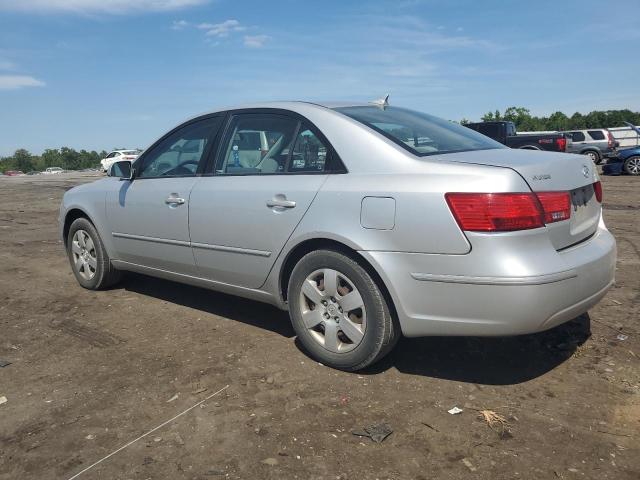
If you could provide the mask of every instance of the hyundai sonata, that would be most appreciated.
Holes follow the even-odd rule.
[[[543,331],[574,318],[599,302],[614,281],[616,246],[602,219],[602,188],[593,163],[575,155],[510,149],[478,133],[457,124],[411,110],[382,103],[323,105],[301,102],[257,104],[205,114],[189,120],[165,134],[132,163],[119,161],[111,168],[109,177],[68,190],[63,199],[59,218],[61,233],[76,280],[87,289],[100,289],[115,284],[123,271],[134,271],[267,302],[289,311],[297,337],[312,358],[336,368],[355,371],[373,363],[390,351],[400,336],[457,335],[503,336]]]

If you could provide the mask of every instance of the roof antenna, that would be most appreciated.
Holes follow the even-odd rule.
[[[387,94],[384,98],[380,98],[370,102],[372,104],[382,109],[383,110],[387,107],[389,106],[389,94]]]

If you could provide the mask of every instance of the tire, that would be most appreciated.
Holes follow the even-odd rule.
[[[122,273],[113,267],[105,248],[93,224],[87,218],[78,218],[71,224],[67,238],[67,252],[72,270],[79,284],[86,289],[95,290],[105,289],[115,284],[121,279]]]
[[[347,371],[360,370],[378,361],[393,349],[400,335],[400,330],[379,287],[369,273],[354,259],[342,253],[330,250],[320,250],[307,253],[294,267],[289,281],[288,290],[289,311],[293,327],[300,342],[312,358],[330,367]]]
[[[640,156],[631,156],[625,160],[623,166],[624,172],[630,175],[640,175]]]
[[[598,165],[602,162],[602,158],[599,152],[592,150],[588,150],[581,153],[586,156],[587,156],[592,160],[594,164]]]

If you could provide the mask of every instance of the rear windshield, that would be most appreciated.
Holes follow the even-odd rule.
[[[377,131],[407,150],[419,156],[433,155],[467,151],[506,148],[501,144],[479,133],[458,124],[426,114],[398,107],[356,106],[335,108],[335,110],[356,120]]]

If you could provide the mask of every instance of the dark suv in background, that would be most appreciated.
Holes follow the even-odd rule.
[[[563,132],[565,134],[571,136],[572,140],[567,147],[567,153],[583,154],[589,156],[595,164],[600,164],[606,158],[614,154],[617,143],[610,132],[606,129],[591,129],[589,130],[575,130]]]

